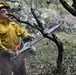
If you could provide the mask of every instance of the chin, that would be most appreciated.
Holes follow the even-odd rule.
[[[4,18],[8,19],[10,17],[7,16]]]
[[[3,19],[6,20],[9,18],[7,17],[5,18]]]

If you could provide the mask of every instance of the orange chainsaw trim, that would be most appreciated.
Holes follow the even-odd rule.
[[[19,45],[16,45],[15,50],[15,52],[18,51],[19,46],[20,48],[20,43]]]

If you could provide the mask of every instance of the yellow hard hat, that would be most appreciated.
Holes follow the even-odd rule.
[[[10,7],[7,3],[1,2],[0,3],[0,10],[2,8],[6,8],[8,11],[10,8]]]

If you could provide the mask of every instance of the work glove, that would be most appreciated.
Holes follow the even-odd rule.
[[[29,36],[28,37],[23,39],[24,43],[29,42],[27,41],[32,41],[33,39],[33,37]]]
[[[9,50],[10,58],[14,58],[16,56],[16,52],[10,51]]]

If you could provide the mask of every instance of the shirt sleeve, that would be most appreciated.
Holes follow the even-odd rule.
[[[2,45],[1,40],[1,34],[0,37],[0,47],[4,49],[5,50],[7,50],[7,48]]]
[[[17,24],[16,25],[16,29],[17,35],[23,37],[21,38],[26,38],[30,36],[30,35],[27,30],[26,30],[22,28]]]

